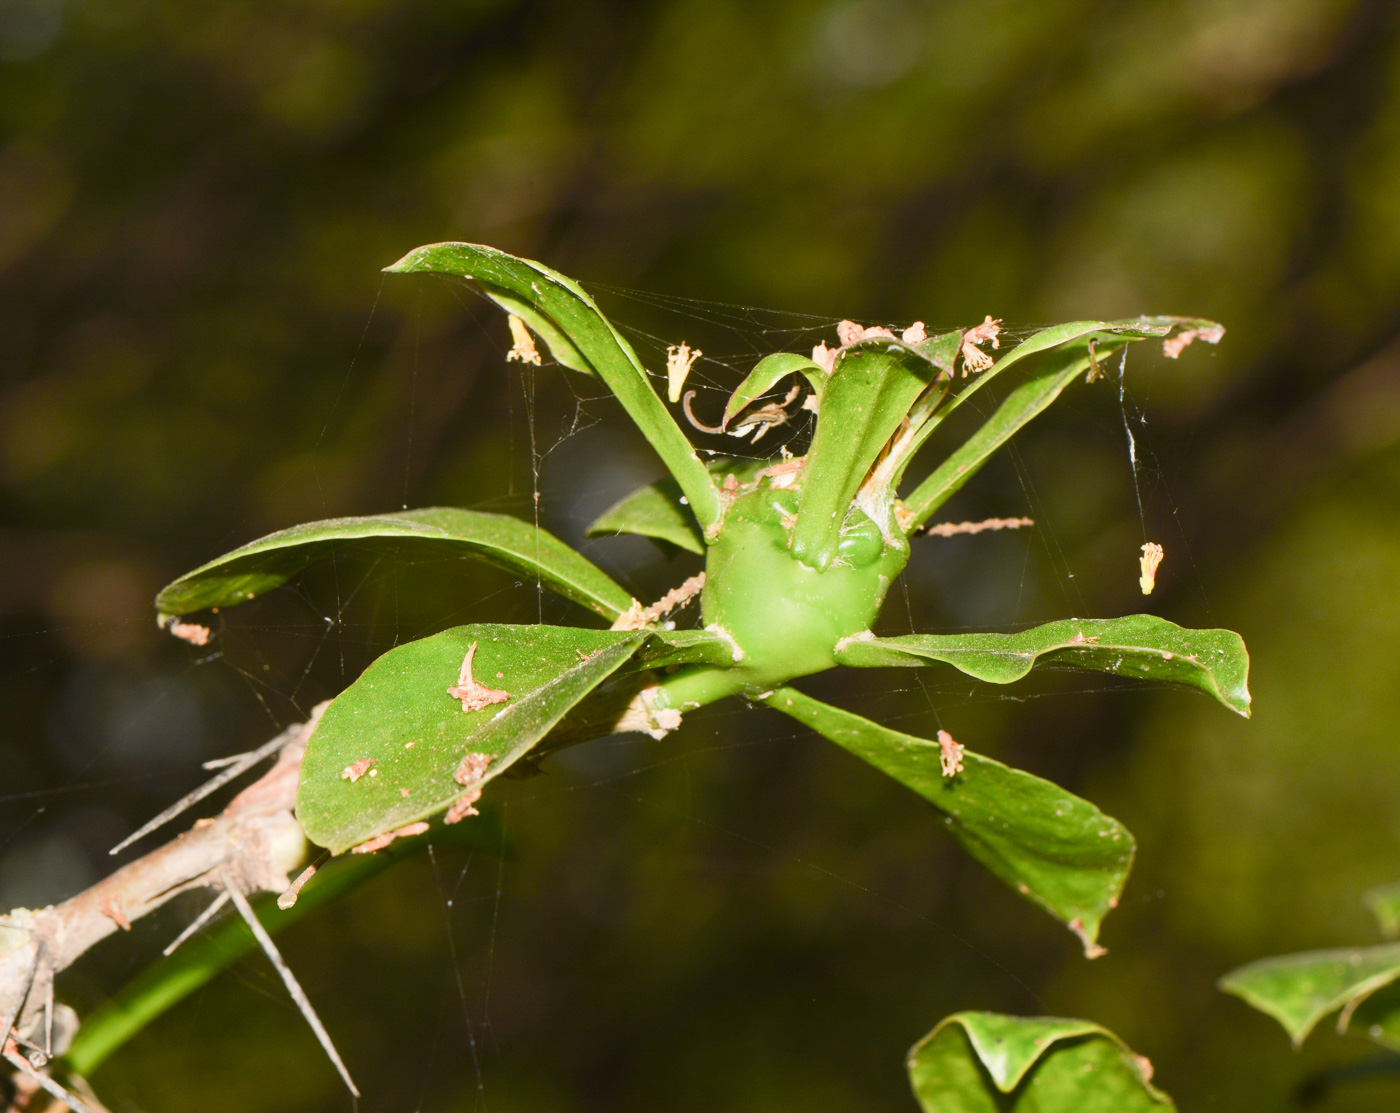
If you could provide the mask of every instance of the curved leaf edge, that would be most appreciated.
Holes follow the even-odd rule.
[[[1020,1085],[1035,1065],[1054,1051],[1056,1045],[1067,1041],[1088,1038],[1105,1040],[1117,1049],[1124,1063],[1134,1074],[1150,1099],[1170,1110],[1176,1109],[1172,1098],[1151,1084],[1152,1070],[1149,1060],[1134,1051],[1115,1033],[1092,1021],[1053,1017],[1022,1017],[982,1011],[963,1011],[948,1016],[911,1048],[906,1057],[906,1064],[912,1078],[921,1057],[945,1030],[954,1026],[961,1028],[983,1068],[1001,1093],[1010,1094]],[[1017,1030],[1042,1030],[1031,1038],[1031,1046],[1022,1054],[1008,1054],[1007,1036]]]

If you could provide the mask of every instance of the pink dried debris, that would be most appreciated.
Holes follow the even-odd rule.
[[[460,670],[457,684],[447,690],[447,694],[460,700],[463,712],[473,712],[495,704],[504,702],[512,698],[508,692],[490,688],[475,681],[472,674],[473,659],[479,643],[473,642],[465,656]]]
[[[927,340],[927,335],[925,325],[923,321],[918,321],[902,331],[901,338],[905,343],[914,344],[922,343]]]
[[[946,730],[939,730],[937,736],[940,747],[940,757],[941,771],[944,778],[950,778],[962,772],[964,768],[963,759],[965,748],[962,744],[956,742]]]
[[[643,607],[634,599],[630,608],[614,621],[610,629],[616,631],[624,631],[641,629],[658,621],[676,607],[687,603],[704,588],[706,574],[702,572],[685,580],[682,584],[666,593],[660,600],[648,607]]]
[[[1081,918],[1076,917],[1067,924],[1070,930],[1080,939],[1086,959],[1093,960],[1108,953],[1106,948],[1090,939]]]
[[[385,848],[398,838],[411,837],[424,833],[430,828],[426,822],[418,821],[404,826],[390,832],[382,833],[352,848],[351,853],[356,854],[370,853]]]
[[[1017,518],[994,518],[976,522],[941,523],[928,527],[925,532],[931,535],[945,537],[963,534],[976,534],[990,530],[1016,529],[1032,527],[1036,524],[1033,519],[1026,517]]]
[[[467,752],[453,774],[455,782],[464,786],[466,790],[450,807],[444,817],[445,824],[454,824],[467,817],[479,814],[474,805],[482,795],[481,782],[487,770],[494,759],[494,755],[480,752]]]
[[[506,357],[507,362],[518,361],[540,367],[542,360],[534,342],[533,338],[521,319],[511,313],[507,318],[513,344]]]
[[[211,638],[211,628],[198,624],[175,621],[169,625],[169,632],[174,636],[196,646],[206,646]]]
[[[1001,320],[987,315],[982,324],[963,332],[961,344],[961,352],[963,359],[963,376],[970,372],[981,372],[991,368],[993,364],[992,358],[977,347],[989,341],[994,349],[998,349]]]
[[[1176,336],[1163,340],[1163,349],[1166,356],[1172,359],[1178,358],[1182,351],[1197,339],[1210,344],[1218,344],[1223,337],[1225,331],[1222,326],[1215,325],[1184,330]]]
[[[699,348],[692,350],[684,340],[678,347],[674,345],[668,346],[666,367],[669,401],[673,404],[679,401],[684,384],[695,361],[704,354]]]
[[[341,771],[340,778],[349,781],[353,784],[365,774],[377,759],[372,757],[368,757],[357,760],[346,767]]]
[[[468,752],[464,756],[453,775],[458,784],[469,787],[479,784],[494,758],[492,754],[480,752]]]
[[[118,900],[109,895],[103,897],[99,903],[99,910],[116,924],[123,931],[131,931],[132,927]]]
[[[812,353],[812,360],[829,373],[834,370],[835,361],[840,352],[846,348],[861,341],[880,338],[895,339],[894,334],[889,329],[877,326],[865,327],[848,320],[843,320],[835,327],[841,344],[835,349],[828,348],[824,341],[815,346]],[[922,331],[922,321],[908,329],[903,339],[911,343],[915,342],[908,334]]]
[[[1140,560],[1140,587],[1144,595],[1151,594],[1154,588],[1157,571],[1164,557],[1164,548],[1159,544],[1148,542],[1142,546],[1142,556]]]
[[[481,797],[481,789],[479,786],[470,789],[462,794],[451,806],[444,816],[444,824],[454,824],[470,816],[475,816],[479,814],[474,805]]]

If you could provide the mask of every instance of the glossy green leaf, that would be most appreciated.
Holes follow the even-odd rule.
[[[962,334],[961,329],[936,335],[914,345],[917,349],[951,377],[955,370],[957,356],[961,346]]]
[[[631,534],[649,537],[698,554],[706,550],[703,533],[679,485],[674,479],[666,478],[646,485],[629,494],[607,510],[587,527],[587,535]],[[725,457],[714,457],[706,464],[710,474],[721,482],[729,474],[735,474],[741,483],[747,483],[772,461]]]
[[[632,664],[637,668],[659,669],[679,664],[705,664],[728,668],[736,663],[734,658],[735,648],[733,641],[703,629],[668,631],[654,628],[648,632],[650,636],[634,657]]]
[[[932,661],[950,664],[972,677],[992,683],[1008,684],[1025,676],[1037,665],[1051,664],[1187,685],[1205,692],[1242,716],[1250,715],[1250,696],[1247,688],[1249,657],[1240,635],[1225,629],[1190,630],[1153,615],[1135,615],[1117,619],[1068,619],[1010,634],[913,635],[845,641],[835,654],[838,663],[859,667],[920,666]]]
[[[64,1059],[70,1069],[85,1077],[152,1021],[215,977],[257,944],[243,920],[235,916],[213,924],[182,944],[174,953],[157,960],[86,1015]],[[271,894],[252,901],[264,928],[274,934],[333,903],[398,862],[421,852],[427,841],[421,838],[400,839],[373,854],[351,856],[331,863],[319,871],[291,908],[282,911]],[[430,836],[437,847],[448,841],[469,846],[487,853],[499,853],[504,845],[501,827],[484,808],[481,822],[440,828]]]
[[[645,536],[697,554],[705,552],[704,535],[679,485],[674,479],[666,478],[642,487],[627,495],[605,511],[587,527],[586,535],[590,537],[620,534]]]
[[[1126,828],[1091,804],[1040,778],[969,751],[962,753],[963,771],[947,778],[941,772],[939,743],[908,735],[813,699],[792,688],[780,688],[764,701],[813,729],[917,792],[945,814],[945,827],[975,858],[1031,901],[1066,923],[1081,939],[1088,955],[1098,953],[1096,942],[1101,920],[1117,903],[1134,857],[1135,843]]]
[[[823,572],[835,557],[846,512],[871,467],[919,397],[942,372],[926,356],[906,344],[889,340],[866,340],[843,350],[823,393],[791,545],[792,554],[805,565]]]
[[[1075,344],[1081,348],[1096,334],[1105,342],[1117,345],[1124,341],[1133,342],[1151,338],[1165,338],[1174,328],[1218,330],[1216,341],[1225,331],[1218,323],[1202,319],[1173,316],[1142,316],[1117,320],[1068,322],[1038,331],[1016,346],[986,371],[979,374],[950,401],[948,412],[956,409],[998,375],[1027,357],[1058,347]]]
[[[1300,1045],[1320,1019],[1357,998],[1366,996],[1400,978],[1400,943],[1373,947],[1324,950],[1263,959],[1241,967],[1219,979],[1219,988],[1238,997],[1282,1023],[1295,1045]]]
[[[1158,1113],[1176,1108],[1170,1098],[1150,1084],[1151,1064],[1134,1053],[1111,1032],[1091,1022],[1047,1017],[1025,1018],[982,1012],[964,1012],[948,1017],[910,1051],[908,1061],[911,1084],[925,1113]]]
[[[988,420],[903,500],[907,509],[913,513],[905,532],[912,533],[955,493],[1020,429],[1050,406],[1067,386],[1090,366],[1089,356],[1083,352],[1070,351],[1054,354],[1025,381],[1013,390]],[[921,440],[931,432],[935,422],[929,422],[921,432]],[[941,413],[945,417],[952,403]]]
[[[1391,883],[1370,889],[1362,895],[1362,900],[1375,917],[1383,935],[1387,938],[1395,938],[1400,935],[1400,883]]]
[[[457,627],[392,650],[380,657],[328,707],[309,742],[303,765],[296,815],[309,838],[337,854],[379,834],[442,812],[464,793],[453,774],[468,751],[493,757],[480,782],[492,780],[525,755],[567,712],[627,661],[648,636],[645,631],[617,632],[550,626],[486,625]],[[465,654],[476,643],[472,674],[478,683],[510,693],[510,700],[467,713],[447,690],[457,684]],[[353,782],[341,773],[368,758],[373,763]]]
[[[612,620],[630,606],[632,596],[590,562],[550,534],[514,517],[454,508],[429,508],[374,516],[337,518],[294,526],[242,546],[177,579],[161,591],[155,603],[162,617],[183,615],[211,607],[226,607],[241,603],[285,583],[316,560],[351,543],[377,541],[410,542],[448,556],[471,556],[539,580],[556,592]]]
[[[391,273],[423,272],[453,275],[473,280],[490,296],[534,326],[562,362],[575,367],[573,360],[584,361],[610,388],[685,492],[703,529],[717,522],[722,512],[719,497],[702,462],[656,392],[633,349],[575,282],[539,263],[513,256],[488,246],[462,243],[444,243],[420,247],[384,270]],[[555,348],[551,340],[550,326],[568,339],[571,347]],[[528,307],[532,312],[527,316],[521,312]]]
[[[799,373],[804,374],[815,393],[821,393],[829,377],[825,369],[808,357],[793,353],[779,352],[767,356],[760,360],[732,395],[726,407],[723,422],[726,426],[745,408],[771,389],[788,374]]]
[[[1343,1017],[1347,1022],[1347,1031],[1364,1036],[1376,1043],[1393,1051],[1400,1051],[1400,978],[1370,992],[1355,1002],[1354,1009]]]

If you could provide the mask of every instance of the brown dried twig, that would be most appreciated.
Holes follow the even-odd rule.
[[[305,744],[324,705],[304,724],[298,724],[213,778],[219,784],[226,783],[230,770],[244,771],[262,757],[278,754],[273,768],[234,798],[218,816],[198,820],[192,828],[64,902],[36,910],[19,908],[0,916],[0,1017],[6,1050],[18,1040],[49,1046],[52,980],[98,942],[118,930],[120,921],[132,922],[158,909],[178,894],[197,888],[236,889],[239,895],[262,891],[281,892],[288,887],[287,871],[304,860],[307,842],[293,813]],[[16,1068],[34,1074],[34,1068],[5,1055]],[[58,1097],[46,1076],[37,1082]],[[190,803],[213,790],[187,796]]]

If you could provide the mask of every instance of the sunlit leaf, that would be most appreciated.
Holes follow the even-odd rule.
[[[429,508],[382,515],[331,519],[294,526],[242,546],[177,579],[161,591],[155,603],[161,616],[177,616],[212,607],[226,607],[241,603],[285,583],[317,559],[351,543],[375,541],[412,542],[415,547],[430,549],[441,555],[471,556],[539,580],[560,594],[612,620],[630,606],[632,596],[589,561],[545,531],[509,516],[452,508]]]
[[[588,526],[586,533],[589,537],[616,534],[642,535],[700,555],[705,549],[703,533],[678,483],[673,478],[666,478],[646,485],[629,494],[607,510]],[[742,483],[748,483],[770,461],[716,456],[707,462],[709,473],[722,483],[727,474],[735,474]]]
[[[537,328],[561,362],[572,367],[583,361],[607,384],[680,485],[704,529],[718,521],[721,509],[718,495],[703,464],[653,388],[634,350],[575,282],[545,266],[480,244],[443,243],[420,247],[384,270],[393,273],[425,272],[454,275],[474,280],[487,294]],[[568,339],[568,347],[555,348],[549,326]]]
[[[945,814],[945,827],[977,860],[1031,901],[1066,923],[1084,941],[1086,952],[1093,955],[1101,920],[1117,903],[1134,857],[1135,843],[1126,828],[1091,804],[1040,778],[969,751],[963,751],[961,773],[943,776],[940,744],[887,728],[857,715],[816,701],[793,688],[780,688],[764,701],[813,729],[917,792]]]
[[[821,394],[829,376],[825,369],[808,357],[793,353],[780,352],[769,355],[760,360],[732,395],[726,407],[723,421],[726,425],[744,409],[789,374],[800,373],[804,375],[815,392]]]
[[[1363,997],[1400,978],[1400,944],[1387,944],[1375,947],[1323,950],[1262,959],[1230,972],[1218,981],[1221,989],[1239,997],[1280,1022],[1296,1045],[1300,1045],[1320,1019],[1356,998]]]
[[[1151,1065],[1109,1031],[1088,1021],[1044,1017],[1026,1018],[981,1012],[964,1012],[948,1017],[910,1051],[908,1065],[913,1090],[926,1113],[1158,1113],[1176,1108],[1169,1097],[1151,1085]]]
[[[839,663],[858,667],[919,666],[932,661],[947,663],[978,679],[1003,685],[1023,678],[1037,665],[1059,665],[1186,685],[1205,692],[1244,717],[1250,714],[1250,698],[1247,686],[1249,658],[1240,635],[1225,629],[1190,630],[1153,615],[1135,615],[1117,619],[1073,619],[1057,621],[1013,634],[911,635],[844,642],[835,654]]]
[[[468,752],[492,758],[479,782],[489,782],[526,754],[565,714],[630,658],[648,634],[543,626],[485,625],[462,626],[399,647],[381,656],[328,707],[311,738],[303,762],[296,814],[310,840],[339,853],[372,837],[443,811],[464,793],[454,774]],[[485,686],[510,693],[507,701],[467,712],[448,689],[456,685],[464,658],[474,643],[473,678]],[[343,773],[358,769],[353,779]]]
[[[1376,919],[1383,935],[1387,938],[1394,938],[1400,935],[1400,883],[1391,883],[1370,889],[1362,895],[1362,899]]]
[[[870,468],[918,398],[943,372],[924,355],[911,347],[892,340],[865,340],[842,351],[825,389],[808,458],[807,473],[791,543],[792,554],[809,567],[824,570],[835,556],[847,509]]]

